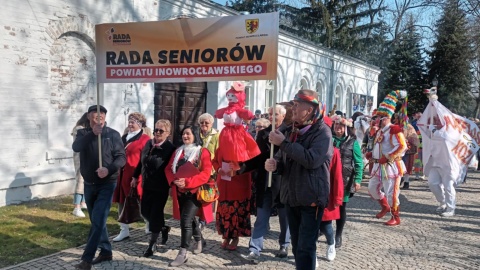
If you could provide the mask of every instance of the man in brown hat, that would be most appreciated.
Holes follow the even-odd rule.
[[[324,209],[327,205],[329,190],[329,180],[330,176],[329,169],[331,159],[333,154],[332,138],[331,129],[323,122],[323,112],[316,91],[303,89],[298,91],[294,98],[292,110],[294,124],[286,130],[285,135],[278,131],[270,132],[269,141],[280,148],[274,159],[267,159],[264,169],[281,175],[280,200],[285,205],[290,228],[292,249],[297,269],[315,269],[316,257],[316,242]]]

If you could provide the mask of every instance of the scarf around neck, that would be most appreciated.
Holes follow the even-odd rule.
[[[141,130],[142,132],[142,129],[137,130],[139,131],[128,132],[127,136],[126,137],[126,141],[128,141],[135,136],[140,133]]]
[[[310,125],[302,126],[298,125],[294,125],[292,129],[292,133],[290,135],[290,140],[291,142],[295,142],[298,138],[298,136],[302,136],[304,134],[311,128],[312,124],[308,124]]]
[[[200,152],[200,151],[202,147],[195,144],[185,145],[185,144],[181,146],[176,150],[174,159],[172,165],[172,171],[175,175],[176,174],[178,161],[180,160],[180,156],[184,153],[184,159],[193,163],[198,159]]]

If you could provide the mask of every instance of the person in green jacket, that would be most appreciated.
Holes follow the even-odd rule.
[[[350,119],[346,119],[338,115],[331,117],[334,124],[332,129],[333,141],[333,145],[340,150],[342,166],[342,171],[344,186],[344,196],[343,203],[340,207],[340,218],[336,222],[335,248],[341,247],[342,243],[342,237],[343,229],[345,225],[347,216],[346,213],[346,206],[353,194],[359,190],[363,174],[363,159],[360,145],[356,139],[355,132],[353,126],[353,121]]]
[[[200,137],[203,143],[202,147],[207,149],[210,153],[211,159],[213,160],[215,156],[215,153],[219,145],[219,136],[220,132],[213,128],[214,120],[213,116],[208,113],[204,113],[198,117],[197,121],[200,127]],[[206,226],[206,222],[204,220],[200,219],[199,225],[201,230]],[[212,166],[212,173],[211,175],[214,180],[215,178],[215,171]],[[212,204],[214,214],[216,211],[216,202]],[[207,244],[203,239],[203,245]]]

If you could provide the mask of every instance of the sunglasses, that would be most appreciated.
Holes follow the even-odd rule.
[[[158,133],[162,134],[166,131],[165,130],[159,129],[154,129],[154,133],[160,132]]]
[[[200,124],[205,125],[207,125],[211,123],[207,121],[206,121],[201,121]]]

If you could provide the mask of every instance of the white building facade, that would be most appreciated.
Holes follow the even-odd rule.
[[[0,55],[3,64],[0,70],[0,81],[2,85],[0,92],[0,111],[4,116],[4,130],[0,136],[4,151],[0,158],[0,206],[41,198],[73,193],[75,184],[71,145],[72,141],[71,131],[77,121],[90,105],[96,104],[95,51],[94,24],[165,20],[183,16],[197,18],[236,15],[234,11],[209,1],[168,0],[118,1],[96,0],[18,0],[3,2],[0,11]],[[299,88],[317,90],[328,111],[337,103],[337,109],[350,115],[359,110],[369,114],[377,102],[377,93],[379,69],[355,59],[338,54],[282,32],[279,39],[278,78],[276,82],[277,98],[273,101],[274,81],[248,81],[248,106],[249,110],[261,109],[263,113],[275,102],[290,100]],[[99,86],[100,102],[108,109],[107,124],[122,133],[126,125],[128,113],[138,111],[146,114],[148,126],[153,127],[154,116],[154,84],[109,84]],[[207,82],[208,91],[206,105],[207,112],[214,113],[217,108],[226,106],[225,92],[231,82]]]

